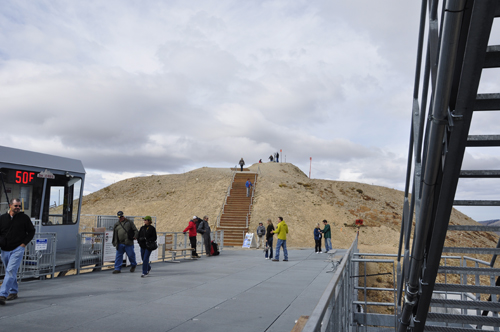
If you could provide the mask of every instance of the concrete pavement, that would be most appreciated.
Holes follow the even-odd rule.
[[[0,331],[123,331],[221,332],[290,331],[300,315],[310,315],[333,275],[327,272],[331,267],[326,254],[315,254],[313,249],[289,250],[289,262],[265,260],[262,250],[250,249],[229,249],[225,248],[218,257],[203,257],[198,260],[184,260],[179,263],[161,262],[153,263],[150,275],[141,279],[141,265],[131,274],[128,268],[123,268],[121,274],[114,275],[108,270],[58,278],[25,282],[20,284],[19,298],[0,307]],[[343,254],[346,250],[338,250],[337,255]]]

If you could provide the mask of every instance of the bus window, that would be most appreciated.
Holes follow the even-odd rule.
[[[44,216],[48,216],[42,218],[42,224],[47,225],[53,225],[74,224],[78,222],[78,214],[81,185],[81,178],[73,177],[67,177],[62,175],[58,176],[56,174],[56,178],[47,182],[46,197]]]

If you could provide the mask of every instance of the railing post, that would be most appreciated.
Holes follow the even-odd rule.
[[[80,274],[81,262],[81,233],[79,233],[75,236],[77,237],[76,242],[76,249],[75,262],[76,274],[78,275]]]

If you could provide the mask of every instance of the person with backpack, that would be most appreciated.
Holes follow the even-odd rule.
[[[114,225],[113,230],[113,234],[112,245],[116,248],[116,252],[114,268],[113,274],[121,273],[121,269],[123,264],[123,254],[126,253],[131,263],[131,267],[130,272],[134,272],[137,265],[134,249],[134,239],[138,239],[138,231],[134,223],[124,217],[124,213],[121,211],[117,211],[118,221]]]
[[[141,249],[141,256],[143,263],[142,269],[142,273],[141,277],[145,277],[148,276],[151,270],[151,265],[149,259],[152,251],[156,250],[157,246],[156,244],[157,236],[156,230],[154,226],[152,226],[152,220],[151,216],[146,216],[143,218],[144,222],[144,226],[140,227],[138,238],[138,243]]]
[[[242,170],[243,172],[243,167],[245,164],[244,160],[245,159],[241,158],[238,164],[240,165],[241,172]]]
[[[261,246],[265,246],[264,242],[266,231],[265,227],[264,227],[262,222],[260,222],[258,227],[257,228],[256,232],[257,234],[257,248],[255,249],[259,249]]]
[[[317,225],[314,230],[315,249],[315,251],[317,254],[322,253],[321,248],[321,241],[322,235],[319,222]]]
[[[265,259],[272,259],[273,255],[273,232],[275,229],[271,219],[267,220],[268,227],[267,225],[266,240]],[[269,256],[268,255],[268,251],[270,251]]]
[[[211,230],[208,221],[209,217],[205,215],[198,225],[197,230],[198,233],[202,234],[203,241],[205,246],[206,254],[207,258],[211,256]]]
[[[199,218],[197,216],[193,216],[192,220],[190,220],[188,225],[183,232],[185,235],[187,231],[188,233],[189,231],[189,238],[192,250],[192,257],[195,258],[199,258],[199,256],[196,251],[196,243],[197,229],[196,222]]]

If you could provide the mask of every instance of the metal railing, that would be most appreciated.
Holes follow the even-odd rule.
[[[230,193],[234,180],[236,173],[236,171],[232,171],[232,174],[231,181],[228,187],[225,198],[218,215],[217,218],[216,223],[216,227],[220,227],[220,219],[223,213],[224,213],[224,209],[227,203],[227,199],[230,195]]]
[[[106,249],[114,254],[114,247],[106,247],[107,242],[106,233],[94,232],[84,232],[78,234],[77,242],[78,241],[75,265],[76,273],[78,274],[85,269],[99,270],[104,267],[110,267],[114,265],[114,261],[104,260]],[[188,235],[181,232],[157,232],[157,239],[158,246],[157,253],[158,255],[156,260],[152,259],[153,262],[158,261],[164,261],[169,260],[174,261],[178,258],[191,258],[190,244]],[[224,232],[222,231],[211,232],[211,240],[217,243],[219,247],[219,252],[223,250]],[[203,255],[205,251],[202,235],[197,237],[197,252]],[[185,251],[180,249],[186,249]]]
[[[112,263],[104,263],[104,253],[106,241],[106,234],[97,232],[84,232],[77,235],[77,251],[75,261],[75,268],[78,275],[83,270],[92,268],[94,270],[98,270],[107,265],[112,265]]]
[[[305,325],[302,331],[307,332],[317,332],[321,331],[334,332],[351,331],[350,327],[352,322],[353,310],[352,303],[354,295],[353,289],[355,284],[357,284],[357,264],[352,262],[354,255],[358,250],[358,237],[357,235],[351,246],[342,258],[340,264],[335,271],[327,287]]]
[[[26,247],[23,259],[17,275],[18,280],[30,278],[44,278],[49,275],[54,278],[55,268],[55,261],[57,241],[57,237],[56,233],[36,233],[33,239]],[[3,266],[3,262],[0,262],[0,277],[5,276],[5,267]]]

